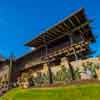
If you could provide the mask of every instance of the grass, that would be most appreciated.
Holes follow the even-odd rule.
[[[64,87],[54,88],[38,88],[22,89],[18,88],[11,90],[5,94],[1,99],[0,97],[0,100],[100,100],[100,84],[96,84],[96,83],[94,84],[89,84],[85,85],[87,84],[81,85],[72,85]]]

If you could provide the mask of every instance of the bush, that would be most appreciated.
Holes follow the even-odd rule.
[[[79,68],[76,68],[74,71],[75,79],[78,80],[81,78],[80,73],[81,73]]]
[[[96,65],[97,64],[90,62],[85,63],[87,64],[83,64],[84,70],[85,73],[87,69],[88,70],[91,72],[93,78],[97,78],[96,70],[99,69],[100,69],[100,66]]]
[[[54,75],[55,79],[54,77],[55,81],[62,81],[71,80],[71,77],[70,70],[68,69],[65,68],[67,67],[61,66],[61,70],[57,72],[55,76]]]
[[[38,75],[35,79],[34,77],[34,82],[36,86],[40,86],[44,84],[47,84],[49,79],[48,78],[48,74],[43,73],[45,74],[38,72]]]

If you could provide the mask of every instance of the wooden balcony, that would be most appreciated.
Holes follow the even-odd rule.
[[[82,42],[75,43],[69,46],[62,48],[57,49],[59,50],[55,50],[49,53],[48,54],[46,58],[46,56],[42,57],[44,61],[45,60],[50,59],[64,54],[67,56],[71,56],[75,54],[75,53],[78,54],[82,52],[85,52],[87,50],[88,42],[84,41],[80,41]]]

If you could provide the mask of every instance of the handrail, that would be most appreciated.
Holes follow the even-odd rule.
[[[44,56],[43,58],[47,58],[45,59],[50,58],[63,54],[64,53],[66,53],[69,55],[70,53],[72,56],[73,52],[73,49],[79,49],[75,51],[77,52],[75,53],[79,53],[86,50],[86,45],[87,47],[88,43],[87,41],[80,41],[80,42],[72,44],[72,45],[62,48],[56,51],[54,51],[48,54],[47,57]]]

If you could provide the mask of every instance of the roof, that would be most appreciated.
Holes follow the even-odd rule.
[[[38,36],[35,38],[34,38],[29,42],[25,44],[27,46],[39,48],[43,47],[45,44],[45,43],[48,44],[67,35],[71,35],[72,34],[76,31],[78,30],[82,32],[88,33],[88,31],[91,35],[92,40],[94,38],[93,36],[90,28],[88,18],[87,20],[86,16],[84,12],[84,9],[82,8],[80,9],[69,16],[63,19],[63,20],[56,24],[52,27],[50,28],[46,31],[42,33]]]
[[[2,67],[2,65],[4,65],[8,64],[8,60],[1,55],[0,56],[0,71]]]
[[[1,54],[0,57],[0,62],[4,62],[6,60]]]

